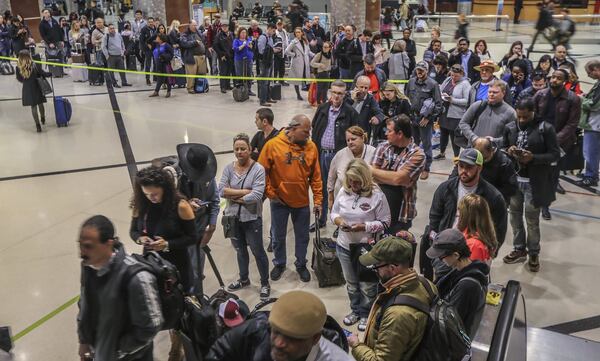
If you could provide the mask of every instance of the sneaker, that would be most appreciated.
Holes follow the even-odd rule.
[[[531,272],[538,272],[540,267],[539,258],[539,256],[537,255],[531,255],[529,256],[528,265]]]
[[[304,282],[308,282],[311,280],[311,276],[309,270],[304,266],[297,268],[297,272],[299,275],[301,281]]]
[[[589,187],[593,187],[598,186],[598,181],[593,179],[594,178],[587,177],[583,177],[583,178],[581,181],[577,182],[577,185],[580,185]]]
[[[527,251],[523,250],[517,250],[515,249],[509,254],[503,258],[504,263],[508,264],[512,264],[524,262],[527,258]]]
[[[270,103],[264,102],[260,102],[260,106],[265,107],[270,107],[271,105]]]
[[[250,280],[238,280],[232,283],[227,286],[228,291],[236,291],[246,287],[250,285]]]
[[[266,299],[270,297],[270,293],[271,289],[270,290],[270,285],[262,285],[260,289],[260,298],[262,299]]]
[[[551,220],[552,218],[551,214],[548,207],[542,207],[541,212],[542,218],[545,220]]]
[[[270,274],[271,280],[276,281],[280,279],[286,268],[282,265],[277,265],[271,270]]]
[[[433,160],[442,160],[446,159],[445,154],[441,153],[433,157]]]
[[[314,224],[311,224],[309,228],[309,232],[313,233],[314,232],[316,231],[316,223],[312,223]],[[319,228],[323,228],[327,225],[325,224],[319,224]]]
[[[367,325],[367,318],[360,318],[357,328],[358,328],[358,331],[362,332],[366,331]]]
[[[248,92],[249,97],[250,96],[256,96],[256,94],[250,90]]]
[[[348,326],[352,326],[353,325],[359,321],[359,316],[353,312],[344,317],[343,321],[344,325]]]

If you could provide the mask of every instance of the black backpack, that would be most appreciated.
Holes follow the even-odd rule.
[[[428,319],[426,329],[422,339],[415,353],[411,359],[414,361],[456,361],[469,360],[471,355],[471,341],[464,327],[460,316],[452,305],[437,296],[433,290],[428,280],[422,276],[419,276],[419,280],[429,295],[430,299],[434,300],[430,306],[410,296],[399,294],[391,297],[385,302],[379,315],[376,321],[376,329],[378,329],[385,309],[393,305],[402,305],[411,307],[428,315]]]
[[[148,271],[156,277],[158,294],[160,299],[162,313],[164,321],[161,330],[167,330],[172,329],[177,327],[183,314],[184,308],[184,289],[181,283],[179,273],[176,267],[171,263],[161,257],[157,252],[151,251],[143,255],[137,254],[133,254],[130,256],[138,262],[129,268],[129,272],[126,276],[124,285],[128,285],[129,281],[138,273],[142,271]]]

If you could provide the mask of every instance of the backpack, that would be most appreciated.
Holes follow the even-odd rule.
[[[0,65],[0,73],[3,75],[13,75],[15,72],[14,68],[11,63],[7,61],[5,62],[1,62]]]
[[[133,254],[130,256],[139,263],[129,266],[128,273],[124,278],[124,284],[126,288],[130,280],[138,273],[142,271],[148,271],[156,277],[158,294],[160,299],[161,309],[164,321],[161,330],[166,330],[173,329],[178,326],[183,315],[184,307],[184,289],[181,283],[179,273],[176,267],[171,263],[161,257],[157,252],[151,251],[143,255],[137,254]]]
[[[173,178],[174,184],[177,189],[179,184],[179,180],[182,178],[183,172],[179,164],[179,160],[177,155],[170,155],[172,156],[167,156],[153,159],[151,162],[152,166],[160,168],[168,172]]]
[[[425,304],[413,297],[406,295],[399,294],[391,297],[385,302],[376,320],[375,328],[378,329],[386,309],[393,305],[401,305],[408,306],[428,315],[426,330],[420,343],[411,359],[414,361],[456,361],[469,360],[471,356],[471,341],[464,327],[461,319],[458,313],[452,305],[437,296],[433,290],[428,280],[419,275],[419,280],[433,301],[430,305]]]

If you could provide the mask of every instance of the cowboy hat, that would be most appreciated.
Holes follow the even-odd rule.
[[[189,143],[185,143],[177,145],[177,151],[179,159],[179,163],[182,170],[192,182],[205,183],[213,180],[216,175],[217,165],[216,157],[211,149],[207,146],[203,144]]]
[[[493,71],[496,72],[500,70],[500,68],[494,61],[490,59],[486,59],[481,62],[480,65],[472,67],[477,71],[481,71],[481,68],[493,68]]]

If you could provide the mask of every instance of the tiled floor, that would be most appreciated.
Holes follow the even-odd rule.
[[[79,260],[75,243],[79,226],[86,217],[100,213],[109,216],[115,223],[129,252],[140,251],[127,237],[130,215],[128,204],[131,194],[131,187],[117,128],[106,88],[73,83],[69,77],[55,81],[57,93],[71,95],[74,113],[69,128],[55,128],[51,102],[47,104],[48,122],[42,134],[36,134],[29,110],[20,105],[21,87],[12,77],[1,77],[0,82],[0,223],[3,234],[0,244],[0,285],[2,304],[0,308],[0,325],[10,325],[16,334],[77,295],[79,288]],[[521,282],[527,300],[529,325],[541,327],[597,315],[598,288],[597,235],[600,230],[600,198],[572,185],[563,183],[569,192],[555,202],[552,222],[542,221],[542,269],[538,274],[532,274],[520,265],[504,265],[499,258],[493,265],[492,279],[501,283],[514,278]],[[255,133],[254,114],[259,105],[256,97],[245,103],[235,103],[229,94],[223,96],[215,85],[207,95],[189,95],[183,90],[174,90],[171,98],[148,98],[149,91],[140,75],[129,76],[135,87],[126,90],[143,90],[138,92],[118,90],[117,99],[136,162],[175,153],[176,143],[197,142],[208,144],[214,151],[230,151],[232,136],[239,132]],[[16,360],[68,361],[77,359],[77,341],[75,325],[76,306],[70,306],[18,340],[15,348]],[[297,275],[290,266],[282,279],[272,283],[274,297],[292,289],[302,288],[317,293],[325,302],[330,313],[340,320],[348,310],[348,300],[344,288],[319,289],[315,281],[305,284],[299,282]],[[435,174],[419,185],[417,218],[413,229],[419,236],[426,224],[430,201],[436,186],[445,179],[452,163],[448,160],[434,163]],[[237,272],[234,252],[228,240],[223,239],[220,226],[211,243],[215,257],[226,282],[234,280]],[[471,38],[497,36],[489,48],[498,60],[512,40],[521,39],[528,41],[530,31],[524,27],[512,27],[500,37],[474,25],[471,29]],[[294,114],[303,113],[312,116],[314,110],[305,102],[296,101],[292,88],[284,88],[284,100],[273,107],[277,127],[284,126]],[[583,81],[590,82],[582,68],[589,57],[599,53],[600,47],[595,44],[574,44],[573,52],[588,56],[579,60],[578,69]],[[258,301],[257,270],[251,268],[253,286],[239,293],[252,306]],[[156,360],[166,360],[168,337],[161,335],[157,340]],[[224,164],[233,160],[231,153],[217,156],[220,176]],[[217,282],[208,269],[205,289],[216,290]],[[600,340],[598,329],[576,334],[581,337]],[[112,165],[103,169],[74,172],[69,170]],[[510,231],[500,257],[510,251]],[[267,230],[270,220],[268,206],[263,213]],[[26,176],[48,172],[59,172],[51,176]],[[424,42],[419,42],[419,55],[423,52]],[[584,89],[590,89],[591,83],[584,83]],[[10,180],[6,177],[25,176]]]

